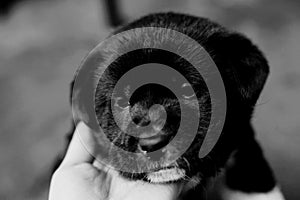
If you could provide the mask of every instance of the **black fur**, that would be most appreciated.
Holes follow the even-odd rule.
[[[227,110],[225,124],[221,136],[213,150],[204,158],[200,159],[197,157],[198,153],[193,147],[199,142],[195,140],[190,149],[185,156],[189,158],[190,168],[187,175],[190,177],[197,176],[201,176],[203,185],[207,178],[216,176],[221,169],[224,168],[230,156],[234,156],[234,164],[229,166],[226,172],[226,183],[229,188],[246,192],[267,192],[274,188],[276,183],[271,170],[263,155],[261,148],[256,141],[253,129],[250,122],[255,105],[261,91],[265,83],[269,71],[269,67],[267,61],[261,52],[248,38],[241,34],[226,29],[220,25],[207,19],[183,14],[167,13],[159,13],[146,16],[120,28],[114,34],[131,29],[142,27],[160,27],[172,29],[185,34],[197,41],[210,55],[216,64],[221,74],[225,87],[227,98]],[[160,59],[160,63],[170,64],[170,60],[168,56],[155,57],[155,50],[139,52],[139,62],[146,62],[151,60]],[[145,175],[141,174],[132,174],[122,173],[126,178],[139,179]],[[101,94],[96,95],[96,106],[101,110],[104,105],[101,101]],[[128,56],[126,62],[137,65],[136,61],[133,56]],[[181,59],[177,65],[185,65]],[[123,64],[124,60],[119,63],[115,63],[117,66]],[[202,90],[199,86],[196,90]],[[208,104],[207,100],[204,104]]]

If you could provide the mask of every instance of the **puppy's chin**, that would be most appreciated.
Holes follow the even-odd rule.
[[[157,171],[148,173],[146,179],[151,183],[168,183],[178,181],[184,179],[185,175],[185,171],[184,169],[180,169],[176,167],[171,167],[173,168],[161,169]]]

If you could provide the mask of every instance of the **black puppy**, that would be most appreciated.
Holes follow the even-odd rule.
[[[167,166],[158,164],[152,172],[137,172],[119,171],[123,177],[132,180],[143,180],[154,183],[182,183],[186,185],[183,198],[195,197],[195,193],[200,193],[209,178],[218,176],[221,172],[225,171],[225,184],[228,191],[223,195],[229,199],[247,199],[251,193],[254,200],[256,196],[266,199],[283,199],[278,189],[272,172],[264,157],[261,149],[255,138],[255,134],[250,122],[255,105],[264,85],[269,72],[269,67],[266,59],[257,47],[243,35],[228,30],[218,24],[206,19],[182,14],[168,13],[160,13],[146,16],[118,29],[114,34],[136,28],[149,27],[155,27],[171,29],[184,34],[195,40],[208,52],[218,68],[224,83],[227,100],[227,109],[225,122],[220,138],[210,153],[203,158],[199,158],[199,148],[204,139],[203,132],[207,130],[207,125],[211,116],[211,100],[203,79],[195,73],[188,62],[171,53],[157,49],[145,49],[130,52],[115,61],[111,67],[102,77],[97,85],[95,97],[96,115],[100,125],[110,141],[127,151],[144,154],[164,147],[174,137],[181,117],[192,117],[190,116],[180,116],[179,102],[184,101],[192,109],[194,100],[197,100],[201,116],[197,135],[188,150],[173,163]],[[191,84],[165,77],[182,89],[182,95],[179,99],[165,87],[157,84],[146,84],[134,92],[129,99],[128,95],[131,82],[125,84],[123,90],[113,93],[113,88],[117,81],[127,72],[134,67],[146,63],[160,63],[171,67],[184,74]],[[154,118],[159,122],[159,117],[165,114],[167,115],[166,123],[153,140],[151,133],[151,139],[137,138],[128,135],[124,135],[116,123],[111,110],[112,102],[119,110],[119,123],[123,126],[129,113],[134,124],[140,126],[147,126]],[[161,107],[149,110],[150,106],[157,104],[164,106],[165,113],[161,111]],[[133,130],[127,123],[126,127],[127,131]],[[196,95],[190,94],[191,88],[195,91]],[[118,157],[118,162],[123,162],[122,157]],[[130,37],[128,42],[135,39]]]

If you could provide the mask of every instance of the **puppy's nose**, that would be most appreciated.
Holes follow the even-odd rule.
[[[149,116],[147,115],[142,116],[138,115],[134,115],[132,118],[132,121],[137,125],[142,127],[147,126],[151,123],[151,120]]]
[[[158,104],[155,104],[153,105],[148,109],[143,106],[140,105],[140,104],[136,104],[131,108],[130,112],[131,118],[133,122],[137,125],[141,127],[145,127],[150,125],[150,123],[154,125],[156,123],[159,121],[159,122],[163,122],[162,126],[163,125],[166,119],[166,112],[163,106]]]

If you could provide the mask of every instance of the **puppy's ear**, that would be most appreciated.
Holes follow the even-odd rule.
[[[261,92],[266,81],[267,77],[269,73],[269,68],[268,63],[262,52],[247,38],[241,34],[225,32],[214,33],[209,39],[208,42],[205,46],[209,48],[213,58],[221,72],[226,73],[225,77],[229,77],[231,83],[235,85],[238,90],[239,95],[242,101],[246,103],[249,106],[253,107],[255,104]],[[233,89],[231,84],[228,89],[227,87],[227,91]]]

